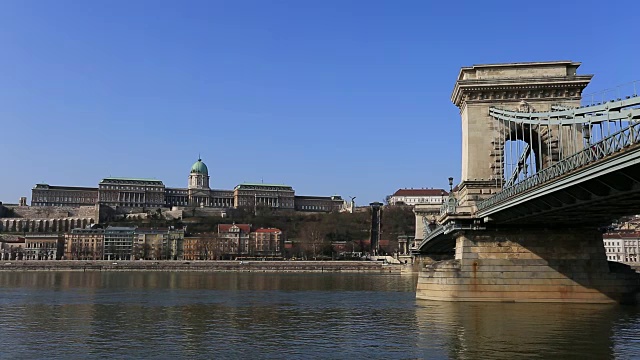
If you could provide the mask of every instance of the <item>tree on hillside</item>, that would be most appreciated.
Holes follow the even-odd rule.
[[[312,257],[315,261],[320,253],[324,250],[324,246],[327,242],[325,238],[325,233],[323,233],[321,224],[318,222],[310,222],[304,224],[301,229],[299,234],[301,250],[304,252],[307,258]]]
[[[381,223],[381,239],[389,240],[390,244],[386,248],[387,251],[392,252],[397,248],[397,238],[401,235],[413,235],[415,232],[415,215],[412,208],[407,206],[391,206],[385,207],[385,211],[383,211]]]

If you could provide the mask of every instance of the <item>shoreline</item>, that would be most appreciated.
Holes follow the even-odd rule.
[[[0,271],[19,272],[44,271],[79,271],[83,272],[92,271],[128,271],[199,272],[297,272],[320,273],[328,272],[335,273],[341,272],[360,273],[373,273],[392,274],[409,273],[413,271],[410,265],[383,264],[375,261],[232,261],[221,260],[217,261],[159,261],[147,260],[125,261],[111,261],[99,260],[95,261],[75,260],[66,260],[44,261],[33,260],[27,261],[22,260],[18,261],[5,261],[0,263]]]

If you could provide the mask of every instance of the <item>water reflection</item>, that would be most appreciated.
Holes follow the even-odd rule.
[[[114,357],[175,358],[302,358],[340,358],[374,354],[386,357],[401,357],[407,350],[405,329],[411,325],[415,331],[414,294],[414,277],[361,274],[142,273],[0,273],[0,279],[6,286],[2,291],[0,314],[4,319],[11,312],[11,321],[0,330],[0,338],[21,338],[7,354],[14,358],[35,357],[46,352],[51,357],[79,358],[110,356]]]
[[[342,274],[300,273],[258,273],[216,272],[212,273],[202,272],[40,272],[0,272],[0,283],[9,288],[53,288],[63,290],[75,288],[144,289],[204,289],[237,290],[324,291],[414,291],[416,279],[414,275],[405,276],[370,274],[356,274],[352,273]],[[373,277],[377,281],[364,281]]]
[[[522,304],[508,303],[457,303],[418,301],[417,317],[419,324],[419,339],[417,347],[424,349],[444,349],[447,357],[453,359],[506,359],[523,358],[558,359],[589,358],[598,359],[621,358],[634,358],[640,349],[640,327],[638,308],[628,308],[611,305]],[[635,330],[635,339],[624,338],[623,333]],[[634,345],[628,346],[630,341],[636,341]]]
[[[640,314],[637,308],[609,306],[538,304],[452,303],[415,301],[415,277],[363,274],[143,273],[84,273],[0,273],[0,316],[3,320],[0,339],[11,339],[10,346],[4,346],[0,358],[58,358],[75,359],[98,358],[187,358],[194,359],[227,358],[295,359],[302,358],[330,359],[361,358],[437,359],[590,358],[631,358],[640,352]]]

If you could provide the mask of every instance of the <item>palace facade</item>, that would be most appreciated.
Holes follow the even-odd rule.
[[[55,186],[47,184],[36,184],[32,190],[31,205],[41,207],[51,206],[56,207],[72,206],[103,205],[124,213],[146,211],[163,208],[182,207],[219,208],[223,209],[245,207],[266,207],[276,209],[317,212],[346,211],[352,207],[339,196],[297,196],[292,186],[260,183],[242,183],[231,190],[211,189],[208,168],[202,159],[198,159],[191,167],[186,188],[178,188],[166,187],[161,180],[138,178],[103,178],[96,188],[87,187]]]

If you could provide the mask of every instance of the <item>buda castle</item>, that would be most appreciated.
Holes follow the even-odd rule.
[[[84,187],[54,186],[46,184],[37,184],[32,188],[31,206],[36,207],[55,207],[102,206],[110,208],[119,213],[134,213],[165,208],[213,208],[224,209],[244,207],[265,207],[277,209],[315,212],[352,211],[354,204],[348,203],[339,196],[297,196],[291,186],[285,185],[254,183],[241,183],[232,190],[210,189],[210,178],[206,164],[199,158],[190,169],[187,188],[176,188],[166,187],[161,180],[137,178],[119,178],[111,177],[102,179],[97,187]]]

